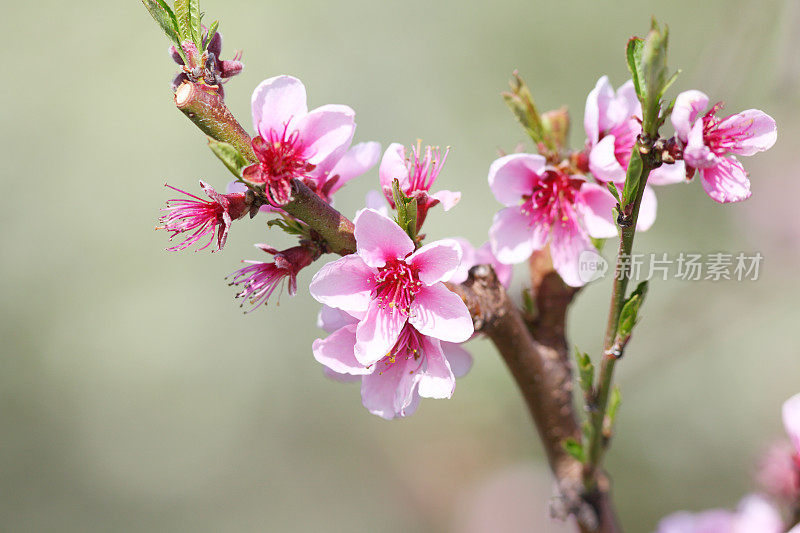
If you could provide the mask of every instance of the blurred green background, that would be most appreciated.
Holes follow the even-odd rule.
[[[223,254],[166,253],[167,235],[152,230],[167,192],[163,181],[194,191],[199,177],[221,188],[229,178],[204,145],[204,138],[172,105],[169,83],[175,71],[164,38],[139,2],[66,2],[47,0],[3,5],[6,80],[2,85],[2,160],[0,358],[0,528],[4,531],[562,531],[545,519],[550,483],[531,424],[504,366],[486,341],[471,343],[475,364],[450,401],[424,401],[413,418],[387,423],[362,409],[357,387],[328,381],[310,354],[317,304],[304,292],[244,317],[223,278],[245,258],[259,258],[251,243],[288,244],[288,239],[258,223],[237,223]],[[773,150],[747,161],[755,194],[743,205],[719,206],[706,197],[698,183],[659,190],[659,221],[636,241],[640,252],[761,252],[766,256],[758,282],[655,282],[643,322],[619,371],[624,400],[609,461],[618,508],[629,532],[650,531],[661,516],[677,509],[731,506],[749,489],[756,459],[767,442],[784,437],[778,414],[781,401],[800,390],[800,314],[798,177],[800,3],[795,0],[584,1],[557,2],[496,0],[492,2],[312,0],[300,2],[202,0],[209,20],[221,19],[225,59],[243,48],[246,70],[227,85],[227,102],[248,128],[250,91],[264,78],[288,72],[307,83],[310,106],[345,102],[357,110],[357,139],[453,146],[439,187],[463,191],[462,203],[449,214],[432,213],[426,230],[434,238],[459,234],[480,245],[498,206],[488,191],[486,173],[499,148],[510,150],[525,137],[498,96],[515,67],[525,76],[543,110],[567,104],[573,111],[573,146],[581,145],[584,98],[603,73],[617,86],[627,79],[623,48],[629,36],[646,32],[652,13],[671,26],[670,66],[684,69],[676,89],[700,88],[733,110],[760,107],[778,119],[780,138]],[[607,279],[584,290],[570,316],[570,338],[591,354],[599,350],[610,286]],[[337,207],[352,215],[378,181],[375,169],[337,195]]]

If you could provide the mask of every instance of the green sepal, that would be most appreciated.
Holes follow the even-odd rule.
[[[183,56],[183,52],[180,46],[180,33],[176,17],[171,8],[162,0],[142,0],[145,7],[167,36],[176,46]]]
[[[401,228],[406,232],[414,242],[417,235],[417,203],[416,199],[406,197],[399,187],[399,181],[394,179],[392,185],[392,192],[395,209],[397,214],[396,221]]]
[[[563,448],[574,458],[580,462],[584,463],[586,459],[584,450],[582,444],[572,437],[567,437],[562,443]]]
[[[208,145],[211,150],[218,158],[230,171],[234,176],[240,179],[242,178],[242,170],[251,164],[246,159],[235,147],[228,143],[215,140],[209,137],[208,140]]]

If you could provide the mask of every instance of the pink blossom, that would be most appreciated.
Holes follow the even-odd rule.
[[[462,251],[462,259],[458,268],[448,281],[455,283],[462,283],[467,280],[469,271],[473,266],[487,264],[492,266],[499,280],[504,287],[509,288],[513,272],[512,266],[507,264],[502,263],[496,258],[492,252],[490,243],[486,242],[480,248],[475,249],[470,242],[462,238],[453,239],[458,243]]]
[[[269,299],[276,290],[283,285],[285,279],[288,284],[287,291],[291,297],[296,293],[297,285],[296,276],[299,271],[312,263],[315,258],[315,252],[303,246],[296,246],[280,252],[274,248],[264,244],[256,244],[255,246],[265,252],[274,256],[274,262],[265,262],[249,260],[242,261],[249,265],[240,269],[230,275],[231,281],[230,285],[242,286],[242,290],[235,297],[243,299],[242,306],[246,303],[250,304],[249,312],[268,302]]]
[[[340,381],[361,381],[362,404],[372,413],[387,419],[408,416],[416,410],[421,397],[436,398],[451,398],[455,387],[455,378],[465,375],[470,369],[472,362],[471,355],[457,344],[443,341],[422,334],[408,322],[404,325],[395,344],[385,356],[371,365],[363,365],[355,355],[359,320],[353,316],[324,305],[317,324],[331,334],[326,339],[317,339],[312,346],[315,359],[325,366],[328,375]]]
[[[217,251],[224,247],[232,221],[243,217],[250,209],[250,202],[246,193],[219,194],[207,183],[200,181],[200,186],[212,201],[205,200],[184,191],[168,185],[166,186],[185,195],[190,198],[172,199],[168,200],[164,209],[165,214],[160,217],[159,221],[161,225],[156,229],[164,229],[171,233],[170,240],[180,234],[188,233],[180,244],[167,249],[171,251],[179,251],[195,245],[200,240],[208,235],[209,241],[197,250],[202,250],[211,245],[216,233]]]
[[[800,456],[800,393],[788,399],[783,405],[782,410],[782,416],[785,429],[796,452]]]
[[[595,87],[587,97],[584,119],[584,126],[587,137],[587,148],[589,152],[588,167],[596,179],[620,184],[624,183],[627,169],[633,147],[642,130],[641,123],[641,106],[631,80],[625,83],[615,93],[606,75],[598,80]],[[673,164],[663,165],[649,174],[648,183],[656,185],[664,185],[686,181],[684,165],[679,161]]]
[[[781,516],[777,509],[762,497],[753,494],[744,498],[735,512],[718,509],[694,514],[686,512],[679,512],[666,517],[659,523],[656,533],[782,533],[785,529]]]
[[[772,147],[777,139],[776,123],[770,116],[759,110],[751,109],[721,119],[715,115],[722,107],[721,103],[714,105],[705,114],[701,114],[709,105],[709,97],[696,89],[678,94],[671,118],[677,137],[684,147],[683,157],[687,167],[687,175],[692,175],[695,168],[699,171],[704,189],[711,198],[720,203],[736,202],[747,198],[751,195],[749,178],[735,155],[749,156]]]
[[[384,194],[391,207],[395,208],[392,190],[393,180],[398,179],[400,190],[408,197],[416,198],[418,203],[418,228],[422,227],[428,209],[440,203],[446,212],[459,202],[461,196],[460,192],[456,192],[444,190],[433,194],[428,194],[446,161],[449,149],[441,156],[439,148],[427,146],[423,154],[420,146],[412,147],[411,154],[407,154],[405,147],[398,143],[393,143],[387,149],[382,158],[379,170],[380,183]]]
[[[358,213],[354,221],[357,252],[323,266],[310,283],[310,292],[317,301],[359,317],[354,354],[357,361],[364,366],[373,365],[387,355],[396,344],[406,324],[411,324],[420,334],[451,342],[462,342],[470,338],[474,330],[470,315],[463,301],[441,283],[452,275],[461,260],[461,248],[452,240],[443,240],[430,243],[416,250],[413,242],[395,222],[375,210],[365,209]]]
[[[355,130],[354,113],[350,107],[339,105],[325,105],[308,112],[305,87],[298,79],[284,75],[265,80],[255,90],[252,97],[252,111],[254,124],[257,134],[252,143],[258,162],[244,169],[243,176],[248,182],[265,185],[265,194],[273,206],[280,207],[290,201],[292,192],[292,180],[306,178],[314,180],[320,177],[340,159],[348,149]]]
[[[536,250],[542,249],[549,241],[554,266],[565,282],[572,286],[580,286],[585,283],[579,275],[579,258],[582,252],[595,249],[588,237],[609,238],[618,235],[612,216],[612,210],[617,203],[606,188],[586,181],[582,176],[565,174],[562,170],[547,166],[544,157],[532,154],[510,154],[494,161],[490,168],[488,179],[494,196],[506,207],[496,214],[489,234],[492,251],[500,262],[510,264],[523,262]],[[655,216],[655,204],[653,192],[648,189],[642,202],[638,227],[644,231],[653,223]]]

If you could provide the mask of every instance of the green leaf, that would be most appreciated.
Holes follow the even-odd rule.
[[[217,141],[209,137],[208,140],[208,145],[211,150],[230,171],[236,178],[242,178],[242,170],[250,164],[243,155],[239,153],[235,147],[228,143]]]
[[[659,95],[659,99],[663,99],[663,97],[666,92],[676,80],[681,73],[683,71],[679,69],[674,73],[667,79],[662,88]]]
[[[649,281],[642,281],[631,294],[624,304],[620,314],[617,333],[617,338],[623,346],[630,337],[634,327],[638,320],[639,310],[645,298],[649,285]]]
[[[632,37],[628,42],[626,52],[628,69],[631,73],[635,89],[641,102],[645,99],[646,90],[644,78],[644,74],[642,68],[642,52],[644,45],[644,41],[638,37]]]
[[[612,195],[617,201],[617,203],[622,203],[621,200],[618,190],[616,186],[613,182],[609,181],[607,184],[607,187],[609,191]]]
[[[643,112],[643,132],[652,137],[657,135],[656,125],[661,105],[661,98],[664,93],[668,78],[667,57],[667,52],[669,32],[666,26],[661,30],[655,20],[653,20],[652,27],[644,43],[641,60],[645,90],[645,96],[642,102]]]
[[[554,146],[552,139],[547,135],[540,115],[536,107],[531,93],[527,85],[517,72],[514,72],[512,80],[510,82],[511,92],[503,92],[501,94],[506,104],[511,110],[519,122],[536,144],[543,143],[552,149]]]
[[[278,227],[288,234],[295,235],[308,238],[310,235],[310,230],[308,226],[296,220],[283,215],[281,216],[284,218],[278,219],[272,219],[267,222],[268,227]]]
[[[175,12],[177,16],[177,20],[180,31],[181,40],[189,40],[195,43],[199,50],[202,46],[201,39],[200,15],[199,6],[199,0],[175,0]]]
[[[633,202],[637,194],[643,168],[643,164],[639,148],[639,144],[635,143],[632,150],[631,156],[626,174],[625,184],[623,189],[621,206],[624,207]]]
[[[167,36],[172,41],[176,44],[178,49],[182,53],[180,46],[180,40],[178,24],[175,15],[168,5],[162,0],[142,0],[145,7]]]
[[[205,51],[208,47],[212,39],[217,32],[218,31],[219,21],[214,21],[209,29],[209,30],[203,43],[203,47],[201,51]]]
[[[567,452],[575,459],[582,463],[585,462],[585,455],[583,447],[575,438],[569,437],[562,442],[562,445]]]
[[[575,355],[578,371],[579,383],[582,389],[585,393],[589,393],[592,391],[594,378],[594,366],[588,354],[580,352],[576,347],[575,351]]]

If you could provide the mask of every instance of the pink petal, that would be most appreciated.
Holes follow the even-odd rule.
[[[351,147],[329,172],[331,176],[338,175],[339,178],[336,183],[331,189],[330,194],[334,193],[350,180],[365,173],[375,166],[380,156],[381,147],[379,142],[366,142],[357,144]]]
[[[453,207],[458,204],[461,198],[461,193],[458,191],[441,190],[429,196],[429,197],[438,201],[442,204],[444,211],[449,211]]]
[[[702,513],[694,514],[686,512],[680,512],[672,514],[661,520],[657,528],[656,533],[733,533],[733,529],[735,521],[735,517],[732,512],[724,510],[710,510]]]
[[[479,264],[488,264],[492,265],[499,280],[504,287],[509,288],[513,272],[513,267],[510,265],[502,263],[496,258],[492,252],[490,243],[486,242],[477,250],[473,266]]]
[[[416,266],[419,270],[419,280],[426,285],[431,285],[437,282],[449,279],[459,266],[462,258],[462,249],[457,241],[450,239],[444,239],[424,245],[412,254],[406,261],[410,265]]]
[[[549,227],[542,225],[531,227],[530,222],[530,217],[521,213],[519,207],[508,207],[495,214],[492,225],[489,231],[489,237],[493,253],[501,263],[514,264],[524,262],[531,254],[535,250],[541,249],[547,242]]]
[[[624,183],[626,175],[626,170],[619,162],[616,157],[615,150],[615,141],[616,139],[614,135],[607,135],[600,140],[591,150],[589,156],[589,168],[593,175],[598,179],[604,181],[612,181],[616,183]]]
[[[449,290],[441,282],[433,285],[424,287],[415,297],[411,305],[411,312],[408,320],[420,333],[434,337],[441,340],[452,342],[463,342],[470,338],[474,332],[472,318],[465,304],[459,296]]]
[[[672,164],[664,164],[651,172],[648,178],[648,184],[657,185],[669,185],[679,183],[686,183],[686,168],[683,161],[677,161]]]
[[[750,109],[734,115],[723,120],[718,126],[720,132],[728,135],[737,139],[735,146],[731,148],[730,152],[738,155],[747,156],[753,155],[758,152],[767,150],[773,146],[777,139],[777,127],[774,119],[762,111],[754,109]]]
[[[362,364],[366,366],[372,365],[387,355],[395,345],[402,329],[406,322],[407,317],[397,309],[385,308],[376,300],[372,300],[369,304],[365,317],[357,326],[356,336],[355,357]]]
[[[376,211],[385,217],[388,217],[389,208],[384,195],[380,192],[373,190],[369,190],[365,196],[365,204],[367,208]]]
[[[418,392],[421,397],[440,399],[451,398],[455,388],[455,377],[451,369],[448,361],[443,354],[441,345],[439,340],[431,337],[423,337],[421,342],[425,360],[425,366],[419,379]]]
[[[774,506],[761,496],[757,495],[750,495],[742,499],[737,508],[737,515],[735,519],[735,523],[732,533],[783,533],[784,530],[783,521],[780,514]]]
[[[312,346],[314,357],[317,361],[333,371],[341,374],[362,375],[370,374],[372,370],[361,364],[355,359],[354,350],[356,342],[356,325],[352,324],[339,329],[324,339],[316,339]]]
[[[787,433],[798,454],[800,454],[800,393],[788,399],[783,405],[782,410],[783,423]]]
[[[351,141],[355,130],[354,112],[350,107],[341,105],[324,105],[312,111],[297,121],[296,128],[300,135],[304,148],[303,152],[308,162],[319,167],[321,172],[330,165],[332,161],[337,161],[343,156]]]
[[[393,179],[398,179],[401,190],[407,189],[409,185],[408,178],[408,169],[406,163],[405,147],[401,144],[397,143],[392,143],[386,150],[381,161],[379,169],[379,178],[382,189],[391,191]]]
[[[686,143],[692,126],[701,112],[705,110],[708,106],[709,100],[708,96],[701,92],[696,90],[690,90],[681,93],[677,96],[671,116],[671,120],[674,128],[679,139]]]
[[[602,76],[597,82],[594,88],[587,97],[584,118],[584,126],[587,137],[591,146],[597,143],[601,133],[610,129],[606,115],[609,103],[614,96],[614,93],[607,76]]]
[[[642,231],[646,231],[652,226],[655,221],[657,213],[657,199],[653,188],[648,185],[645,188],[640,206],[639,215],[637,221],[637,230]]]
[[[362,378],[362,385],[361,392],[363,404],[371,413],[386,419],[408,416],[413,413],[418,404],[418,394],[416,390],[421,374],[417,370],[419,363],[413,359],[407,360],[400,360],[385,369],[380,368],[380,362],[374,372]]]
[[[305,88],[300,80],[290,76],[282,75],[265,80],[258,85],[251,98],[251,104],[254,128],[262,137],[266,137],[271,130],[282,132],[284,127],[293,118],[298,119],[307,113],[306,98],[306,92]]]
[[[342,310],[325,305],[323,305],[318,314],[317,319],[317,327],[329,333],[331,333],[348,325],[354,324],[358,323],[358,319]]]
[[[546,164],[545,158],[539,155],[518,153],[504,156],[496,160],[491,164],[488,176],[489,185],[496,199],[505,206],[514,206],[520,203],[523,195],[531,194],[534,185],[538,180]]]
[[[461,260],[458,267],[453,272],[448,279],[442,280],[454,283],[463,283],[468,277],[468,272],[471,267],[478,263],[476,261],[476,250],[465,238],[457,237],[452,239],[459,247],[461,251]]]
[[[613,196],[606,188],[596,184],[590,183],[584,183],[579,192],[584,208],[582,211],[582,218],[584,225],[591,236],[595,238],[612,238],[617,236],[617,229],[612,212],[617,203]]]
[[[453,374],[457,378],[462,377],[468,373],[471,368],[473,363],[473,359],[470,353],[459,344],[442,341],[441,346],[442,351],[448,362]]]
[[[588,250],[596,251],[594,247],[589,240],[587,235],[573,219],[565,221],[559,221],[554,224],[551,245],[551,254],[554,268],[567,284],[574,287],[585,285],[579,274],[579,261],[581,253]]]
[[[700,170],[702,184],[704,189],[711,198],[720,203],[725,203],[741,201],[751,197],[750,182],[744,169],[739,161],[733,156],[719,158],[717,165]]]
[[[362,378],[360,375],[343,374],[339,373],[333,371],[327,367],[323,366],[323,372],[325,376],[336,381],[343,383],[347,383],[360,382]]]
[[[309,287],[309,292],[319,302],[329,306],[356,313],[366,311],[371,300],[373,271],[363,262],[359,256],[352,254],[324,265],[314,276]]]
[[[641,118],[641,106],[632,80],[629,80],[618,88],[614,97],[609,103],[606,115],[609,123],[607,127],[609,130],[629,120],[633,117],[637,117]]]
[[[354,233],[357,246],[357,253],[367,265],[376,268],[383,267],[388,259],[403,259],[414,250],[414,245],[409,236],[392,220],[376,211],[369,209],[363,209],[357,213],[354,222],[355,228]]]

